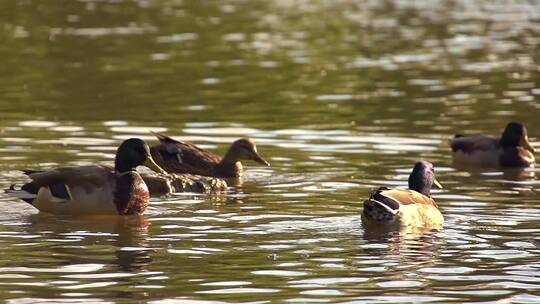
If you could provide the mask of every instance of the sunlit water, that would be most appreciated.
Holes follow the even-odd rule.
[[[447,140],[456,132],[499,132],[509,120],[521,120],[527,124],[533,145],[540,147],[538,52],[540,41],[540,5],[532,1],[167,1],[10,1],[0,2],[0,71],[0,171],[2,188],[26,181],[19,169],[111,162],[118,142],[134,135],[155,143],[148,130],[166,132],[222,154],[230,141],[246,135],[255,138],[261,153],[273,166],[266,168],[247,162],[244,182],[222,195],[181,194],[154,200],[144,217],[81,218],[45,216],[23,202],[0,196],[0,298],[11,303],[60,302],[149,302],[153,303],[228,302],[423,302],[540,303],[540,251],[529,241],[540,237],[539,169],[514,172],[457,169],[452,166]],[[413,163],[420,159],[431,160],[445,189],[433,192],[447,220],[441,231],[414,229],[389,232],[365,231],[361,224],[362,201],[378,186],[404,186]]]

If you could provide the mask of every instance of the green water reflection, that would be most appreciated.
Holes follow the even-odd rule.
[[[273,165],[267,169],[248,162],[245,182],[223,198],[187,195],[154,200],[145,217],[112,220],[59,218],[39,214],[20,201],[0,196],[0,297],[13,303],[75,301],[114,302],[204,301],[243,302],[255,301],[322,302],[516,302],[539,301],[538,250],[528,240],[540,237],[537,168],[524,172],[474,171],[452,167],[446,140],[456,132],[499,132],[510,119],[526,123],[534,146],[539,136],[538,3],[527,1],[188,1],[63,1],[9,0],[0,2],[0,171],[2,188],[25,180],[19,169],[111,161],[116,146],[124,137],[139,136],[152,141],[148,129],[186,138],[222,154],[233,139],[243,136],[255,137],[259,150]],[[363,230],[360,224],[361,201],[378,185],[404,186],[413,162],[423,158],[434,162],[445,190],[434,192],[448,222],[442,231],[404,231],[381,235]]]

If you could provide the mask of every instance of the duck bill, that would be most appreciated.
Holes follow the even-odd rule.
[[[436,187],[437,185],[437,188],[442,189],[443,189],[443,187],[440,182],[436,179],[434,179],[434,182],[433,182]]]
[[[524,136],[520,142],[520,145],[528,150],[533,153],[535,152],[534,148],[531,146],[528,140],[528,137]]]
[[[148,156],[146,160],[143,164],[145,166],[158,173],[166,174],[168,173],[164,170],[158,165],[155,162],[151,156]]]
[[[253,157],[252,159],[257,162],[261,164],[266,166],[270,166],[270,163],[269,163],[261,157],[258,153],[254,153]]]

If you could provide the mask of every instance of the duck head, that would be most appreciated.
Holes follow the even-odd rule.
[[[534,149],[530,144],[528,140],[528,136],[526,127],[522,123],[518,122],[510,122],[506,127],[500,139],[500,143],[503,148],[516,147],[520,146],[534,153]]]
[[[425,161],[421,161],[416,163],[410,176],[408,181],[409,189],[416,191],[430,197],[430,191],[434,183],[438,188],[442,188],[442,185],[436,180],[434,171],[434,167],[432,163]]]
[[[252,160],[266,166],[270,166],[270,164],[259,155],[255,142],[252,139],[246,138],[240,139],[233,142],[223,159],[226,162],[235,163],[239,161]]]
[[[143,165],[159,173],[165,173],[165,171],[157,165],[151,157],[150,150],[147,144],[142,140],[138,138],[131,138],[126,140],[121,144],[117,150],[116,154],[115,163],[115,170],[120,173],[135,170],[136,166]]]

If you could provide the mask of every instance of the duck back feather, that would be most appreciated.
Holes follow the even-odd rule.
[[[499,158],[502,151],[499,142],[499,138],[488,135],[475,135],[473,136],[459,136],[450,140],[450,144],[453,154],[453,158],[456,163],[469,164],[474,164],[482,166],[497,166],[499,162]]]
[[[159,144],[151,148],[151,152],[152,156],[158,165],[170,173],[189,173],[199,175],[212,176],[214,171],[214,167],[221,162],[222,158],[219,156],[209,151],[202,149],[191,143],[177,140],[162,134],[153,132],[160,142]]]

